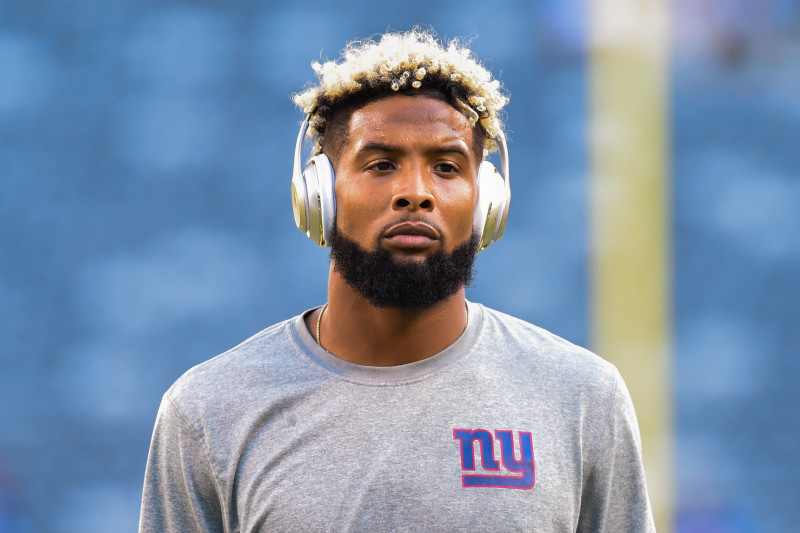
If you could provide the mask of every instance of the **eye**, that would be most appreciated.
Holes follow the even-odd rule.
[[[459,172],[458,168],[454,165],[450,163],[446,162],[436,164],[433,168],[435,172],[442,174],[455,174]]]
[[[383,161],[378,161],[369,166],[368,169],[380,172],[386,172],[390,171],[394,169],[394,165],[389,161],[381,160]]]

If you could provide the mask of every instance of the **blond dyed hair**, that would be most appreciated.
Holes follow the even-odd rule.
[[[311,117],[307,135],[316,140],[315,153],[321,152],[327,123],[339,107],[355,98],[387,95],[401,91],[417,89],[424,91],[429,89],[443,93],[454,107],[466,116],[472,126],[479,126],[483,132],[485,152],[496,150],[495,140],[502,131],[501,111],[508,101],[500,82],[492,77],[491,72],[482,65],[471,50],[456,38],[443,45],[432,31],[415,28],[407,32],[390,32],[382,35],[379,41],[367,40],[350,42],[343,51],[339,61],[313,62],[312,67],[320,83],[294,95],[293,102]]]

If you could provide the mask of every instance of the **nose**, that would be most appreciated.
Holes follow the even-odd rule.
[[[435,205],[435,199],[431,189],[432,185],[430,180],[426,179],[422,170],[418,168],[414,168],[407,171],[396,177],[397,182],[397,187],[394,193],[391,204],[393,209],[398,210],[422,210],[431,211]]]

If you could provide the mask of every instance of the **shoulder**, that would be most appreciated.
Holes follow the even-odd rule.
[[[482,341],[493,344],[496,350],[513,357],[517,363],[527,366],[532,365],[543,369],[550,368],[594,375],[617,375],[616,369],[612,364],[587,349],[574,344],[553,333],[519,318],[482,306],[483,316]]]
[[[178,378],[166,392],[165,397],[190,423],[195,424],[201,419],[217,414],[234,413],[254,399],[254,395],[261,394],[266,401],[271,391],[280,389],[283,383],[296,377],[306,365],[303,358],[298,356],[299,349],[294,334],[296,323],[303,318],[298,316],[270,326],[223,353],[191,368]]]
[[[613,364],[588,350],[572,343],[551,332],[526,321],[483,306],[483,331],[478,341],[489,360],[512,367],[514,373],[525,376],[536,386],[558,389],[562,394],[611,400],[620,386],[624,387],[619,373]]]
[[[187,370],[172,386],[169,391],[172,396],[177,397],[184,395],[189,390],[205,387],[213,383],[220,384],[227,381],[235,380],[237,374],[245,374],[256,370],[263,365],[265,355],[278,349],[287,341],[289,336],[287,331],[289,320],[268,327],[232,348]]]

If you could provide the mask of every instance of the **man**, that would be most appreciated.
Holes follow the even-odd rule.
[[[501,236],[509,199],[507,157],[498,113],[507,101],[499,85],[466,49],[453,42],[445,48],[429,33],[416,30],[349,45],[341,61],[314,65],[321,83],[294,98],[308,115],[299,135],[292,188],[296,222],[304,233],[332,250],[327,304],[265,330],[235,348],[190,370],[165,393],[156,423],[146,471],[140,532],[169,531],[654,531],[641,462],[638,428],[628,393],[617,371],[602,359],[527,323],[465,300],[464,288],[471,280],[474,254]],[[298,162],[306,132],[316,141],[316,155],[302,173]],[[502,176],[484,158],[485,149],[501,149]]]

